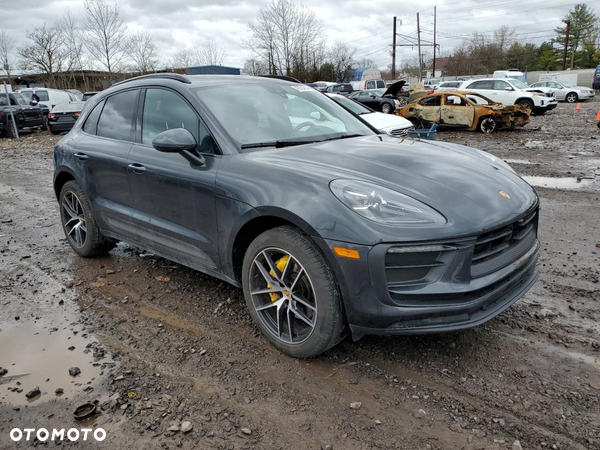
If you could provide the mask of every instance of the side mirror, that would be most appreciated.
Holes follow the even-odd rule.
[[[370,99],[371,98],[375,99],[377,97],[374,95],[370,95]]]
[[[511,87],[505,87],[504,90],[507,91],[513,91],[513,88]]]
[[[152,146],[158,151],[168,153],[176,153],[184,151],[192,151],[197,149],[198,145],[196,140],[190,131],[183,128],[176,128],[174,129],[170,129],[156,135],[152,142]]]
[[[30,103],[31,106],[35,106],[39,104],[38,103],[36,100],[32,100]]]

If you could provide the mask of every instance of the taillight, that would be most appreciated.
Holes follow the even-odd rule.
[[[53,108],[57,105],[51,105],[51,109],[55,109]]]
[[[75,112],[75,114],[74,115],[78,117],[81,115],[81,112]]]
[[[53,113],[49,113],[47,117],[50,118],[54,118],[55,116],[55,114]]]

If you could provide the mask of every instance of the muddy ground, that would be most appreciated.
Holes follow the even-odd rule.
[[[59,225],[58,210],[52,187],[52,146],[60,138],[36,132],[17,140],[0,140],[0,366],[9,371],[0,378],[0,449],[26,448],[39,442],[11,442],[8,432],[14,428],[104,428],[108,437],[102,442],[77,442],[78,448],[289,449],[600,449],[600,132],[594,121],[600,101],[583,103],[580,111],[565,103],[544,117],[534,117],[523,130],[485,135],[478,133],[439,133],[439,139],[478,147],[504,159],[538,186],[542,204],[540,238],[542,244],[539,282],[521,301],[497,318],[474,330],[424,337],[367,337],[355,343],[349,339],[319,358],[299,361],[281,355],[261,338],[248,317],[241,291],[219,281],[122,243],[103,259],[81,259],[70,250]],[[96,400],[99,414],[81,423],[72,419],[76,406]],[[41,393],[28,400],[25,395],[37,386]],[[68,371],[75,366],[82,372],[74,377]],[[350,408],[352,402],[361,402],[359,410]]]

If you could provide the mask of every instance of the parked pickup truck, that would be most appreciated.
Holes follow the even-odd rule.
[[[16,137],[16,131],[11,121],[11,109],[13,114],[18,130],[37,128],[44,130],[48,130],[47,119],[42,110],[39,106],[32,106],[25,100],[21,94],[17,93],[9,93],[10,105],[8,105],[8,100],[6,94],[0,94],[0,135],[8,138],[12,138]]]

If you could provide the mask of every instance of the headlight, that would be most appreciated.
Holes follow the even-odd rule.
[[[447,222],[444,216],[428,206],[410,197],[400,193],[371,183],[354,180],[339,179],[331,182],[330,187],[333,194],[345,205],[361,216],[378,223],[389,225],[402,225],[438,223],[443,224]]]

